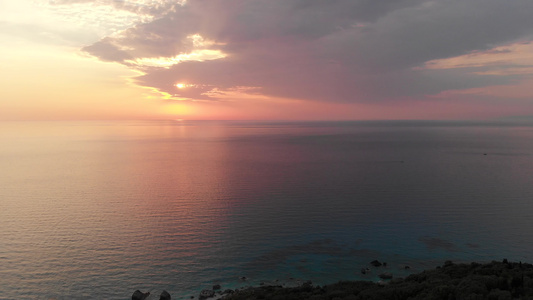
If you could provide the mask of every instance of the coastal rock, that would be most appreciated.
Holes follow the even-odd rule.
[[[382,265],[382,263],[377,260],[374,260],[370,262],[371,265],[375,267],[378,267]]]
[[[452,266],[455,264],[450,260],[446,260],[444,263],[444,267],[447,267]]]
[[[200,292],[199,299],[206,299],[214,296],[215,294],[215,292],[213,290],[205,289]]]
[[[234,291],[230,289],[227,289],[223,291],[223,294],[233,294],[234,292]]]
[[[151,294],[148,292],[144,293],[139,290],[136,290],[132,295],[132,300],[144,300]]]
[[[215,284],[214,286],[213,284],[212,290],[220,290],[221,289],[221,285],[219,284]]]
[[[298,300],[305,299],[337,299],[341,300],[356,299],[533,299],[533,265],[519,262],[514,263],[510,261],[506,263],[494,261],[482,264],[478,263],[466,264],[454,263],[444,267],[426,270],[420,273],[410,275],[403,279],[382,279],[378,282],[366,281],[341,281],[337,283],[324,286],[317,286],[304,289],[300,287],[269,287],[265,286],[238,290],[232,295],[224,299],[230,300],[271,299]]]
[[[390,282],[381,280],[377,282],[377,285],[382,287],[387,285],[387,284]]]
[[[392,279],[393,276],[392,273],[386,272],[381,274],[378,276],[382,279]]]
[[[160,296],[159,300],[171,300],[171,296],[167,291],[163,290],[163,291],[160,295]]]

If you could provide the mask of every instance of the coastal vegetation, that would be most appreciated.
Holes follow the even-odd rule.
[[[315,286],[307,282],[298,287],[266,286],[240,289],[226,295],[223,299],[232,300],[260,300],[265,299],[278,300],[298,300],[302,299],[317,300],[398,299],[423,299],[427,300],[434,299],[450,300],[455,299],[491,299],[495,300],[514,299],[533,299],[533,264],[503,260],[502,262],[456,264],[450,261],[445,262],[442,266],[403,278],[394,278],[390,280],[377,282],[365,281],[344,281],[323,286]]]

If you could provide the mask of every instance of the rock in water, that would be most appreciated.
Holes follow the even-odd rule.
[[[374,261],[370,262],[371,265],[375,267],[378,267],[382,265],[382,263],[381,263],[377,260],[372,260]]]
[[[227,290],[224,290],[223,294],[233,294],[234,292],[234,291],[230,289],[225,289]]]
[[[215,290],[220,290],[221,289],[221,285],[220,284],[217,284],[213,285],[212,289]]]
[[[378,276],[382,279],[392,279],[393,276],[392,273],[386,272],[381,274]]]
[[[145,293],[143,293],[139,290],[136,290],[132,295],[132,300],[145,300],[150,294],[149,292]]]
[[[199,299],[206,299],[214,296],[215,294],[216,293],[212,290],[205,289],[203,290],[202,290],[199,296]]]
[[[159,300],[171,300],[171,295],[166,291],[164,289],[160,296]]]

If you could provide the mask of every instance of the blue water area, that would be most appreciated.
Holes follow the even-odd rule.
[[[304,280],[325,284],[344,279],[378,280],[379,273],[386,270],[399,277],[441,264],[446,260],[467,261],[514,260],[531,261],[533,226],[533,128],[529,124],[434,122],[331,122],[281,123],[173,121],[144,122],[4,122],[0,128],[0,200],[0,294],[7,299],[69,299],[73,298],[126,299],[137,289],[157,294],[163,290],[169,291],[174,299],[185,299],[214,284],[221,284],[223,289],[268,283],[294,285]],[[387,262],[387,267],[374,268],[368,264],[375,259]],[[366,275],[360,272],[366,267],[372,268]]]

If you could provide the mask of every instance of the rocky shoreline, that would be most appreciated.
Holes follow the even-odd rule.
[[[309,280],[296,287],[285,287],[281,285],[267,285],[222,291],[220,285],[216,285],[211,289],[203,290],[197,299],[253,300],[268,299],[279,300],[283,299],[290,300],[308,299],[317,300],[325,299],[329,300],[386,299],[492,299],[496,300],[513,299],[533,299],[533,264],[518,262],[510,262],[505,259],[500,262],[495,261],[483,264],[474,262],[467,264],[447,261],[441,266],[402,278],[393,278],[391,273],[383,273],[379,282],[365,281],[341,281],[337,283],[321,286],[313,285]],[[131,300],[141,300],[148,299],[148,295],[142,299],[143,292],[136,291]],[[165,300],[171,300],[170,295],[164,291],[158,299]],[[381,262],[373,261],[371,265],[376,266]],[[364,267],[361,272],[367,271]],[[137,295],[142,298],[133,298]]]

